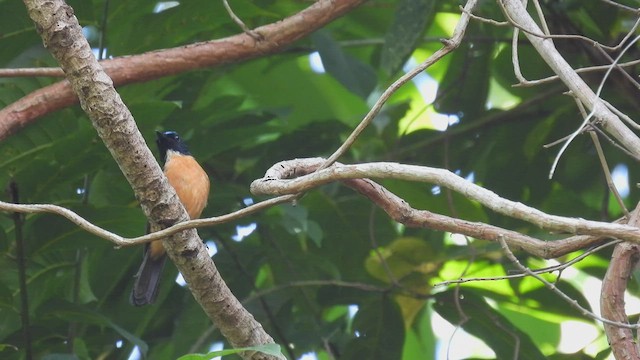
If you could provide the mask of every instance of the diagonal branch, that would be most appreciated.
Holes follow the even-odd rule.
[[[82,34],[82,30],[72,8],[62,0],[24,0],[30,16],[34,22],[46,48],[50,51],[64,71],[73,90],[78,96],[82,107],[89,117],[98,134],[112,155],[130,184],[151,224],[153,230],[187,220],[188,216],[175,191],[170,185],[143,139],[131,114],[114,88],[112,81],[97,62],[88,43]],[[264,331],[262,327],[234,296],[222,279],[196,231],[192,229],[177,233],[164,239],[163,244],[167,253],[180,271],[194,296],[208,316],[234,348],[273,343],[273,339]],[[272,359],[272,356],[245,352],[242,357],[249,359]]]
[[[610,110],[607,106],[565,60],[555,47],[551,39],[538,36],[542,32],[520,0],[499,0],[508,19],[516,24],[521,29],[526,30],[525,35],[543,59],[565,84],[593,115],[597,122],[637,158],[640,154],[640,140],[620,119],[615,113]]]
[[[218,66],[264,56],[279,51],[306,36],[361,4],[365,0],[319,0],[304,10],[283,20],[254,29],[251,33],[260,35],[262,40],[258,40],[246,33],[239,34],[221,39],[129,56],[106,60],[100,63],[113,82],[115,86],[147,81],[192,70]],[[0,141],[6,138],[44,115],[75,104],[78,100],[67,81],[61,81],[33,92],[0,110]]]
[[[351,147],[358,137],[369,125],[375,118],[389,98],[401,87],[406,83],[453,51],[458,48],[463,38],[470,19],[470,14],[477,4],[477,0],[468,0],[464,8],[462,8],[462,14],[455,28],[451,39],[442,39],[443,47],[439,49],[430,56],[423,62],[403,75],[388,87],[385,90],[377,100],[369,111],[339,148],[328,158],[326,162],[321,168],[325,168],[331,165]]]

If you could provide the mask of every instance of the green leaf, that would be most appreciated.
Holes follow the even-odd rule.
[[[381,67],[389,74],[394,74],[401,69],[404,64],[415,48],[424,33],[425,29],[432,21],[434,15],[434,11],[435,0],[400,0],[397,5],[393,22],[385,37],[385,41],[381,53]]]
[[[319,31],[310,36],[319,52],[325,70],[350,91],[365,99],[366,99],[374,88],[376,83],[376,74],[369,65],[363,63],[354,57],[344,52],[340,46],[335,42],[327,32]]]
[[[530,338],[528,334],[517,328],[505,317],[486,303],[483,299],[471,291],[464,290],[459,292],[455,291],[446,291],[435,296],[436,302],[433,307],[439,314],[452,324],[459,325],[466,331],[484,341],[496,354],[497,358],[502,359],[517,357],[520,359],[529,360],[537,359],[542,360],[546,358]]]
[[[90,278],[89,269],[90,271],[89,257],[83,255],[82,262],[80,268],[80,272],[79,291],[78,298],[79,302],[84,304],[98,300],[91,288]],[[82,251],[81,249],[77,251]]]
[[[91,357],[86,343],[83,339],[75,337],[73,343],[73,351],[75,355],[79,358],[84,360],[88,360],[92,358]]]
[[[39,309],[48,316],[53,316],[66,321],[76,321],[82,323],[89,323],[97,325],[110,327],[114,330],[121,336],[129,342],[139,347],[140,351],[143,355],[147,353],[148,349],[147,343],[115,323],[108,318],[101,314],[81,305],[62,302],[49,303],[48,305]]]
[[[387,297],[378,297],[363,305],[359,309],[353,321],[353,330],[356,334],[356,338],[347,344],[343,355],[345,359],[364,359],[395,360],[400,359],[402,354],[402,349],[405,338],[405,332],[404,325],[400,311],[396,303],[391,299]]]
[[[322,246],[323,233],[322,228],[314,221],[309,219],[307,209],[303,206],[290,206],[286,205],[282,207],[285,211],[285,215],[283,218],[283,227],[291,234],[304,238],[308,236],[318,248]]]

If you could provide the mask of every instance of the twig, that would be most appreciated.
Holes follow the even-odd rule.
[[[637,161],[640,161],[640,158],[638,157],[627,149],[618,144],[612,137],[596,126],[590,126],[590,130],[595,131],[602,136],[611,144],[618,149],[626,154],[630,157]],[[543,145],[544,148],[549,148],[560,144],[564,142],[570,138],[571,134],[570,134],[551,142]]]
[[[65,74],[59,67],[44,67],[40,68],[16,68],[14,69],[10,68],[0,69],[0,77],[4,78],[13,77],[55,77],[64,78]]]
[[[545,78],[534,80],[527,80],[511,86],[514,87],[526,87],[535,86],[548,83],[559,80],[561,78],[557,75],[553,75]],[[611,66],[611,64],[606,65],[600,65],[580,68],[573,70],[577,73],[581,74],[608,70]],[[629,61],[628,62],[620,63],[615,66],[618,68],[622,68],[634,66],[640,63],[640,59]]]
[[[390,291],[391,287],[380,287],[364,283],[340,281],[341,280],[307,280],[303,281],[295,281],[258,291],[246,298],[241,302],[245,305],[257,299],[278,291],[293,287],[328,286],[344,287],[356,289],[364,291],[386,293]]]
[[[4,211],[24,213],[50,213],[59,215],[64,217],[82,229],[101,238],[111,241],[118,247],[126,247],[145,243],[165,238],[178,232],[189,229],[216,225],[229,222],[250,215],[274,205],[291,201],[295,197],[291,196],[282,196],[260,202],[231,213],[216,217],[186,221],[153,233],[138,237],[130,238],[126,238],[106,230],[93,224],[80,216],[73,211],[60,206],[47,204],[22,204],[18,205],[0,201],[0,210]]]
[[[603,103],[613,112],[618,116],[630,126],[637,130],[640,130],[640,125],[633,120],[627,115],[615,107],[607,101],[603,99],[602,98]]]
[[[618,190],[613,181],[611,177],[611,173],[608,165],[601,145],[597,135],[594,131],[588,131],[591,138],[597,153],[603,172],[607,185],[626,217],[631,216],[623,201]]]
[[[588,131],[589,134],[593,142],[601,165],[603,170],[603,174],[605,178],[608,187],[614,196],[619,205],[627,218],[629,218],[630,214],[623,201],[611,177],[611,173],[608,165],[601,145],[598,138],[597,134],[593,131]],[[576,99],[576,102],[581,114],[585,115],[586,111],[584,108],[583,104]],[[594,125],[592,128],[596,128]]]
[[[474,14],[470,11],[467,11],[464,7],[460,6],[459,7],[460,11],[468,16],[472,19],[481,22],[490,24],[496,26],[505,26],[509,25],[509,21],[499,21],[488,18],[482,17]]]
[[[459,20],[451,38],[447,40],[443,40],[444,46],[431,55],[429,58],[402,76],[393,83],[385,90],[362,120],[343,143],[326,161],[318,170],[326,168],[330,166],[351,147],[361,133],[373,120],[380,111],[388,99],[401,87],[406,83],[429,67],[454,50],[460,45],[470,18],[468,14],[476,7],[477,0],[468,0],[464,8],[465,10]]]
[[[627,149],[640,158],[640,138],[623,123],[603,102],[574,70],[571,66],[561,55],[551,42],[525,32],[525,35],[543,59],[557,75],[559,75],[563,82],[588,109],[593,112],[595,118],[603,127],[609,133]],[[539,28],[519,0],[500,0],[501,4],[505,13],[520,24],[536,33],[540,32]]]
[[[512,65],[514,70],[514,74],[516,77],[519,83],[523,84],[524,83],[528,83],[528,81],[522,74],[519,62],[518,52],[519,38],[519,33],[520,31],[518,27],[514,27],[512,38]]]
[[[521,263],[510,250],[504,238],[499,238],[498,241],[508,259],[522,272],[535,278],[542,283],[546,287],[568,303],[569,305],[577,310],[584,315],[608,325],[625,328],[634,329],[640,328],[640,324],[635,324],[635,325],[613,321],[603,318],[581,306],[575,299],[573,299],[560,290],[553,284],[548,281],[541,276],[535,273],[530,269]]]
[[[539,274],[550,273],[556,271],[561,271],[581,261],[587,257],[607,247],[621,243],[622,241],[618,240],[614,240],[604,244],[591,248],[572,259],[566,262],[556,265],[538,269],[532,270],[534,273]],[[464,278],[453,280],[447,280],[434,284],[434,287],[444,286],[448,286],[452,284],[460,284],[470,282],[496,281],[501,280],[518,279],[527,276],[528,274],[520,272],[519,273],[500,276],[488,277]]]
[[[243,32],[252,37],[255,41],[260,41],[264,40],[264,36],[253,30],[248,28],[244,22],[235,14],[228,2],[228,0],[222,0],[224,6],[231,19],[243,30]]]
[[[640,9],[638,8],[633,8],[623,4],[621,4],[611,0],[600,0],[603,2],[627,11],[631,12],[635,14],[640,14]]]
[[[541,18],[544,35],[540,35],[530,31],[529,34],[547,39],[562,38],[569,36],[573,37],[578,36],[583,40],[587,40],[595,45],[595,47],[601,51],[603,55],[612,61],[611,57],[602,48],[612,51],[617,51],[631,36],[640,25],[640,18],[636,20],[632,28],[618,44],[614,46],[605,46],[595,41],[579,35],[551,35],[548,28],[541,8],[537,0],[535,0],[534,4],[540,20]],[[514,30],[512,38],[512,60],[515,75],[519,82],[514,87],[520,86],[525,87],[539,85],[559,78],[557,75],[538,80],[528,80],[522,76],[517,55],[519,30],[521,29],[526,32],[522,27],[509,18],[509,14],[505,11],[505,14],[514,26]],[[624,71],[616,64],[612,64],[619,70],[637,87],[639,86],[637,81]],[[608,70],[611,65],[606,65],[601,67],[597,66],[574,70],[578,73],[585,72],[585,69],[593,70],[603,68]]]
[[[548,36],[551,35],[547,22],[541,7],[538,0],[534,0],[532,1],[536,10],[536,12],[540,20],[541,26],[544,33],[544,34]]]
[[[580,40],[588,43],[611,51],[619,49],[620,43],[614,46],[604,45],[592,39],[582,35],[570,34],[565,34],[561,35],[551,34],[547,35],[541,32],[539,28],[535,29],[531,29],[524,26],[515,20],[510,12],[506,10],[506,4],[512,4],[512,1],[518,1],[519,5],[524,6],[520,2],[520,0],[502,0],[497,2],[503,7],[504,13],[509,23],[510,23],[516,28],[527,34],[538,38],[544,40],[562,39],[565,40]]]
[[[563,145],[554,160],[549,173],[549,178],[552,178],[559,161],[562,155],[576,136],[578,135],[594,115],[596,111],[596,107],[594,106],[586,117],[585,117],[583,122],[573,134],[567,140]],[[632,45],[640,39],[640,34],[624,48],[616,58],[609,68],[605,73],[599,85],[595,94],[595,97],[599,100],[602,91],[605,83],[609,76],[611,72],[620,59]]]

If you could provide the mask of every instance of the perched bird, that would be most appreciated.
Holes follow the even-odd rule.
[[[156,142],[159,150],[161,160],[164,164],[164,173],[173,187],[191,219],[198,218],[206,205],[209,193],[210,183],[207,174],[189,152],[187,147],[176,132],[172,131],[156,132],[157,136]],[[157,295],[160,277],[167,257],[161,239],[145,245],[143,261],[136,277],[130,300],[133,305],[140,306],[153,303]]]

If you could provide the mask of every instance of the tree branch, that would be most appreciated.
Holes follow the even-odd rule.
[[[506,243],[505,239],[501,238],[499,240],[500,245],[508,259],[521,271],[526,274],[533,277],[542,283],[546,287],[582,314],[610,326],[627,330],[640,328],[640,324],[632,325],[625,320],[621,321],[616,321],[601,317],[583,307],[575,300],[563,292],[554,284],[548,281],[541,276],[522,264],[515,256]]]
[[[332,164],[349,149],[359,136],[375,118],[389,98],[403,85],[451,52],[458,48],[464,36],[470,18],[470,14],[477,4],[477,0],[468,0],[463,10],[463,12],[455,28],[451,38],[442,40],[444,46],[436,51],[423,62],[403,75],[388,87],[385,90],[362,120],[338,149],[328,158],[326,162],[321,168],[326,168]]]
[[[30,16],[34,22],[46,48],[50,51],[63,69],[72,88],[80,100],[80,104],[91,120],[94,127],[123,172],[151,223],[152,230],[188,220],[188,215],[145,143],[131,114],[114,88],[111,80],[94,57],[75,16],[73,9],[61,0],[24,0]],[[274,341],[261,326],[233,295],[222,279],[196,231],[192,229],[180,232],[162,240],[168,254],[182,274],[192,293],[209,317],[234,347],[242,347],[270,343]],[[258,353],[244,353],[242,357],[256,359],[272,359],[273,357]]]
[[[554,46],[553,41],[549,38],[537,36],[542,32],[525,8],[520,0],[500,0],[507,18],[511,20],[521,29],[526,30],[525,35],[543,59],[560,78],[563,82],[585,106],[591,112],[598,123],[636,157],[640,156],[640,140],[620,119],[615,113],[610,110],[607,106],[580,77],[566,61]]]
[[[361,4],[365,0],[319,0],[304,10],[283,20],[254,29],[251,33],[260,35],[263,40],[258,41],[247,33],[243,33],[221,39],[129,56],[106,60],[100,63],[113,82],[115,86],[147,81],[196,69],[207,68],[251,59],[280,51],[296,41],[306,36]],[[77,98],[67,81],[61,81],[35,91],[0,110],[0,141],[6,138],[44,115],[71,105],[77,102]]]
[[[117,248],[144,244],[152,241],[159,240],[185,230],[217,225],[230,222],[258,212],[262,210],[275,205],[292,201],[295,197],[287,195],[256,203],[231,213],[219,216],[200,219],[190,220],[178,223],[167,228],[138,237],[126,238],[95,225],[71,210],[60,206],[49,204],[17,204],[0,201],[0,211],[32,214],[47,213],[59,215],[65,218],[89,233],[106,240],[110,241],[115,244]]]
[[[632,226],[551,215],[525,205],[502,198],[490,191],[472,183],[447,170],[436,168],[382,162],[352,165],[343,165],[338,163],[328,168],[315,172],[325,160],[321,158],[309,158],[285,161],[277,163],[268,170],[263,178],[255,180],[251,185],[251,192],[257,195],[271,195],[294,194],[335,181],[342,181],[376,203],[393,219],[408,226],[429,228],[467,235],[476,238],[496,241],[502,236],[509,241],[509,245],[517,247],[535,255],[547,258],[554,257],[601,242],[604,238],[616,238],[640,243],[640,229]],[[544,241],[494,226],[462,220],[411,208],[404,200],[367,178],[395,179],[430,183],[448,188],[465,196],[470,200],[476,201],[500,214],[529,222],[543,229],[558,232],[591,236],[577,236],[551,242]]]
[[[615,322],[628,323],[628,317],[626,313],[624,297],[628,282],[640,258],[640,246],[637,244],[625,243],[617,244],[614,249],[609,266],[602,282],[600,305],[601,314],[605,318]],[[618,359],[626,359],[639,358],[640,354],[635,339],[631,330],[625,327],[615,326],[605,324],[604,328],[614,356]],[[640,221],[640,206],[634,209],[629,220],[629,224],[637,226]]]

